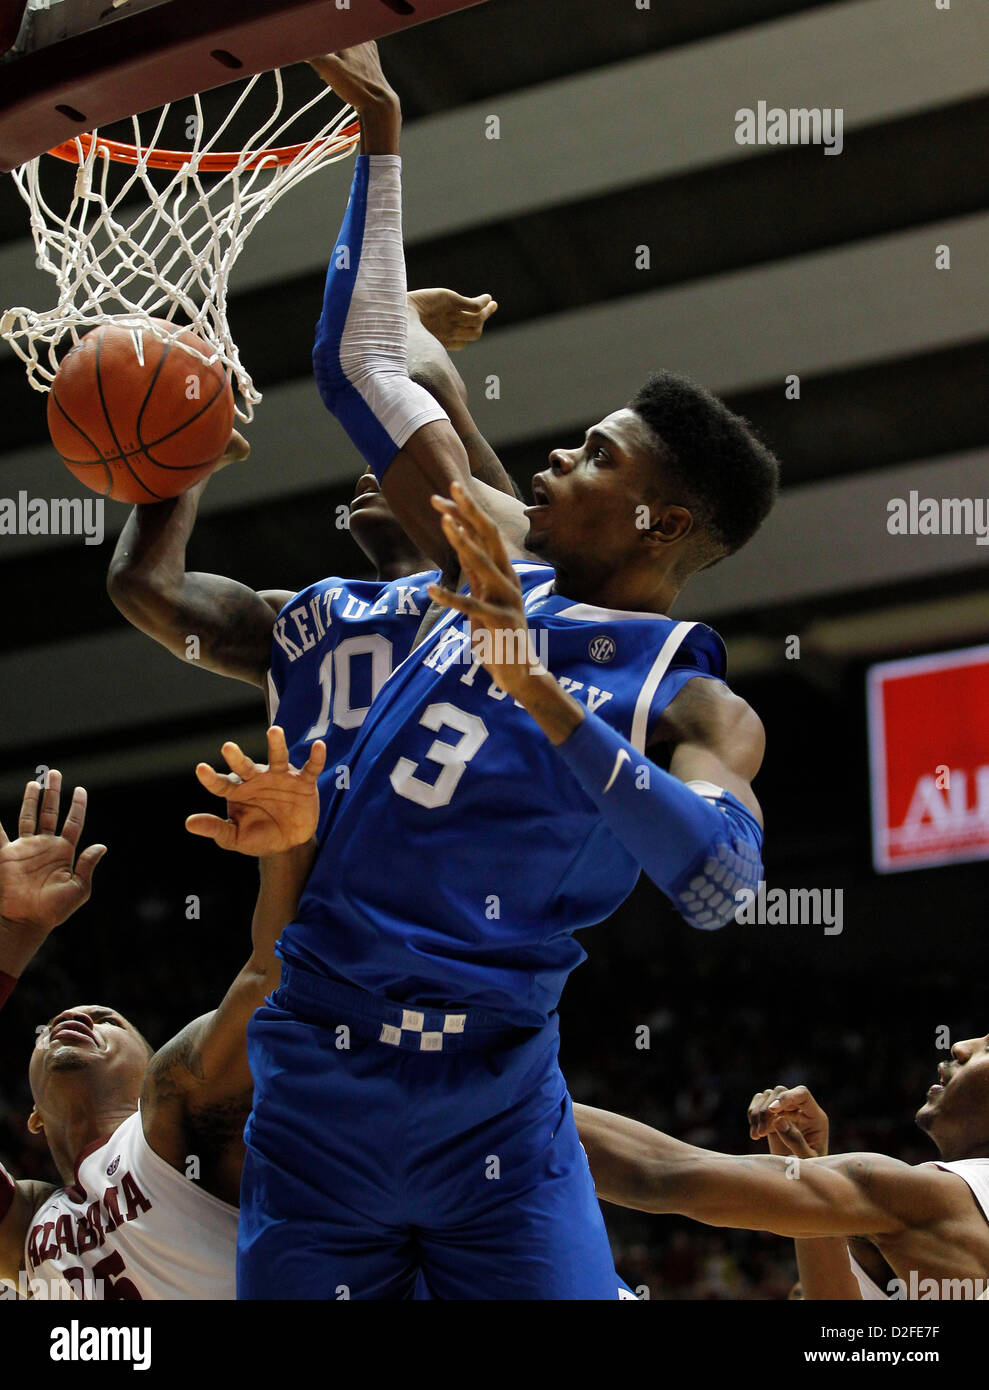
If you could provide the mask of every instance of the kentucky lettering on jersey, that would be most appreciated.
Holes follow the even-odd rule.
[[[330,646],[340,639],[339,627],[344,624],[366,623],[369,630],[379,633],[391,618],[416,617],[420,619],[429,601],[424,586],[437,577],[434,571],[427,575],[389,582],[326,580],[294,596],[282,610],[274,625],[273,639],[291,663],[312,649],[332,631]],[[364,597],[356,590],[368,590]],[[346,635],[355,635],[352,627]]]
[[[604,824],[598,810],[530,715],[497,686],[470,650],[466,618],[450,613],[385,681],[352,744],[348,779],[335,783],[321,817],[321,848],[294,921],[282,934],[280,953],[288,961],[414,1006],[473,1006],[522,1026],[539,1026],[556,1007],[567,974],[585,957],[572,932],[607,917],[633,889],[640,866]],[[553,574],[547,567],[518,565],[532,635],[548,655],[544,662],[563,687],[644,753],[659,715],[690,679],[725,678],[724,643],[709,627],[655,615],[594,608],[552,593]],[[650,775],[646,756],[636,776]]]
[[[270,717],[284,728],[291,763],[300,767],[308,757],[310,743],[322,738],[327,746],[327,763],[320,782],[321,811],[328,806],[341,767],[346,765],[351,745],[374,697],[395,666],[408,655],[430,602],[425,586],[439,577],[432,571],[389,582],[328,578],[297,593],[283,608],[274,625],[269,676]]]

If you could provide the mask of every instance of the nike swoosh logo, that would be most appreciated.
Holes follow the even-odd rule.
[[[612,773],[608,781],[603,790],[607,792],[611,787],[615,781],[624,761],[632,762],[630,756],[627,750],[623,748],[618,751]]]

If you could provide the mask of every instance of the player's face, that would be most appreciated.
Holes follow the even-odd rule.
[[[63,1011],[39,1028],[29,1068],[29,1077],[36,1108],[40,1112],[57,1110],[60,1096],[81,1079],[108,1094],[119,1095],[120,1099],[137,1099],[148,1063],[147,1046],[139,1033],[119,1012],[105,1005],[80,1005]]]
[[[397,558],[414,550],[411,543],[395,518],[373,472],[368,468],[357,480],[354,497],[349,505],[349,529],[355,541],[379,571],[391,564]],[[428,568],[424,561],[421,568]]]
[[[555,449],[550,455],[550,467],[532,479],[533,506],[526,509],[530,527],[525,546],[555,564],[570,592],[577,580],[581,589],[598,584],[630,561],[643,557],[643,537],[649,528],[652,507],[657,501],[657,472],[654,436],[640,416],[626,408],[613,413],[587,431],[583,445],[574,449]]]
[[[938,1081],[930,1087],[924,1104],[916,1114],[916,1122],[940,1145],[947,1142],[954,1148],[969,1134],[974,1143],[989,1143],[989,1035],[955,1043],[951,1049],[951,1060],[938,1064]]]

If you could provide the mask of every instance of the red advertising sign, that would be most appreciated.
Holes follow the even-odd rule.
[[[868,671],[868,693],[874,866],[879,873],[989,858],[989,645],[980,647],[878,664]]]

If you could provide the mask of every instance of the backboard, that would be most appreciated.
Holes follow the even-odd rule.
[[[7,172],[52,147],[92,129],[250,75],[293,64],[319,53],[347,47],[472,7],[482,0],[277,0],[67,0],[0,0],[0,53],[10,44],[0,63],[0,170]]]

